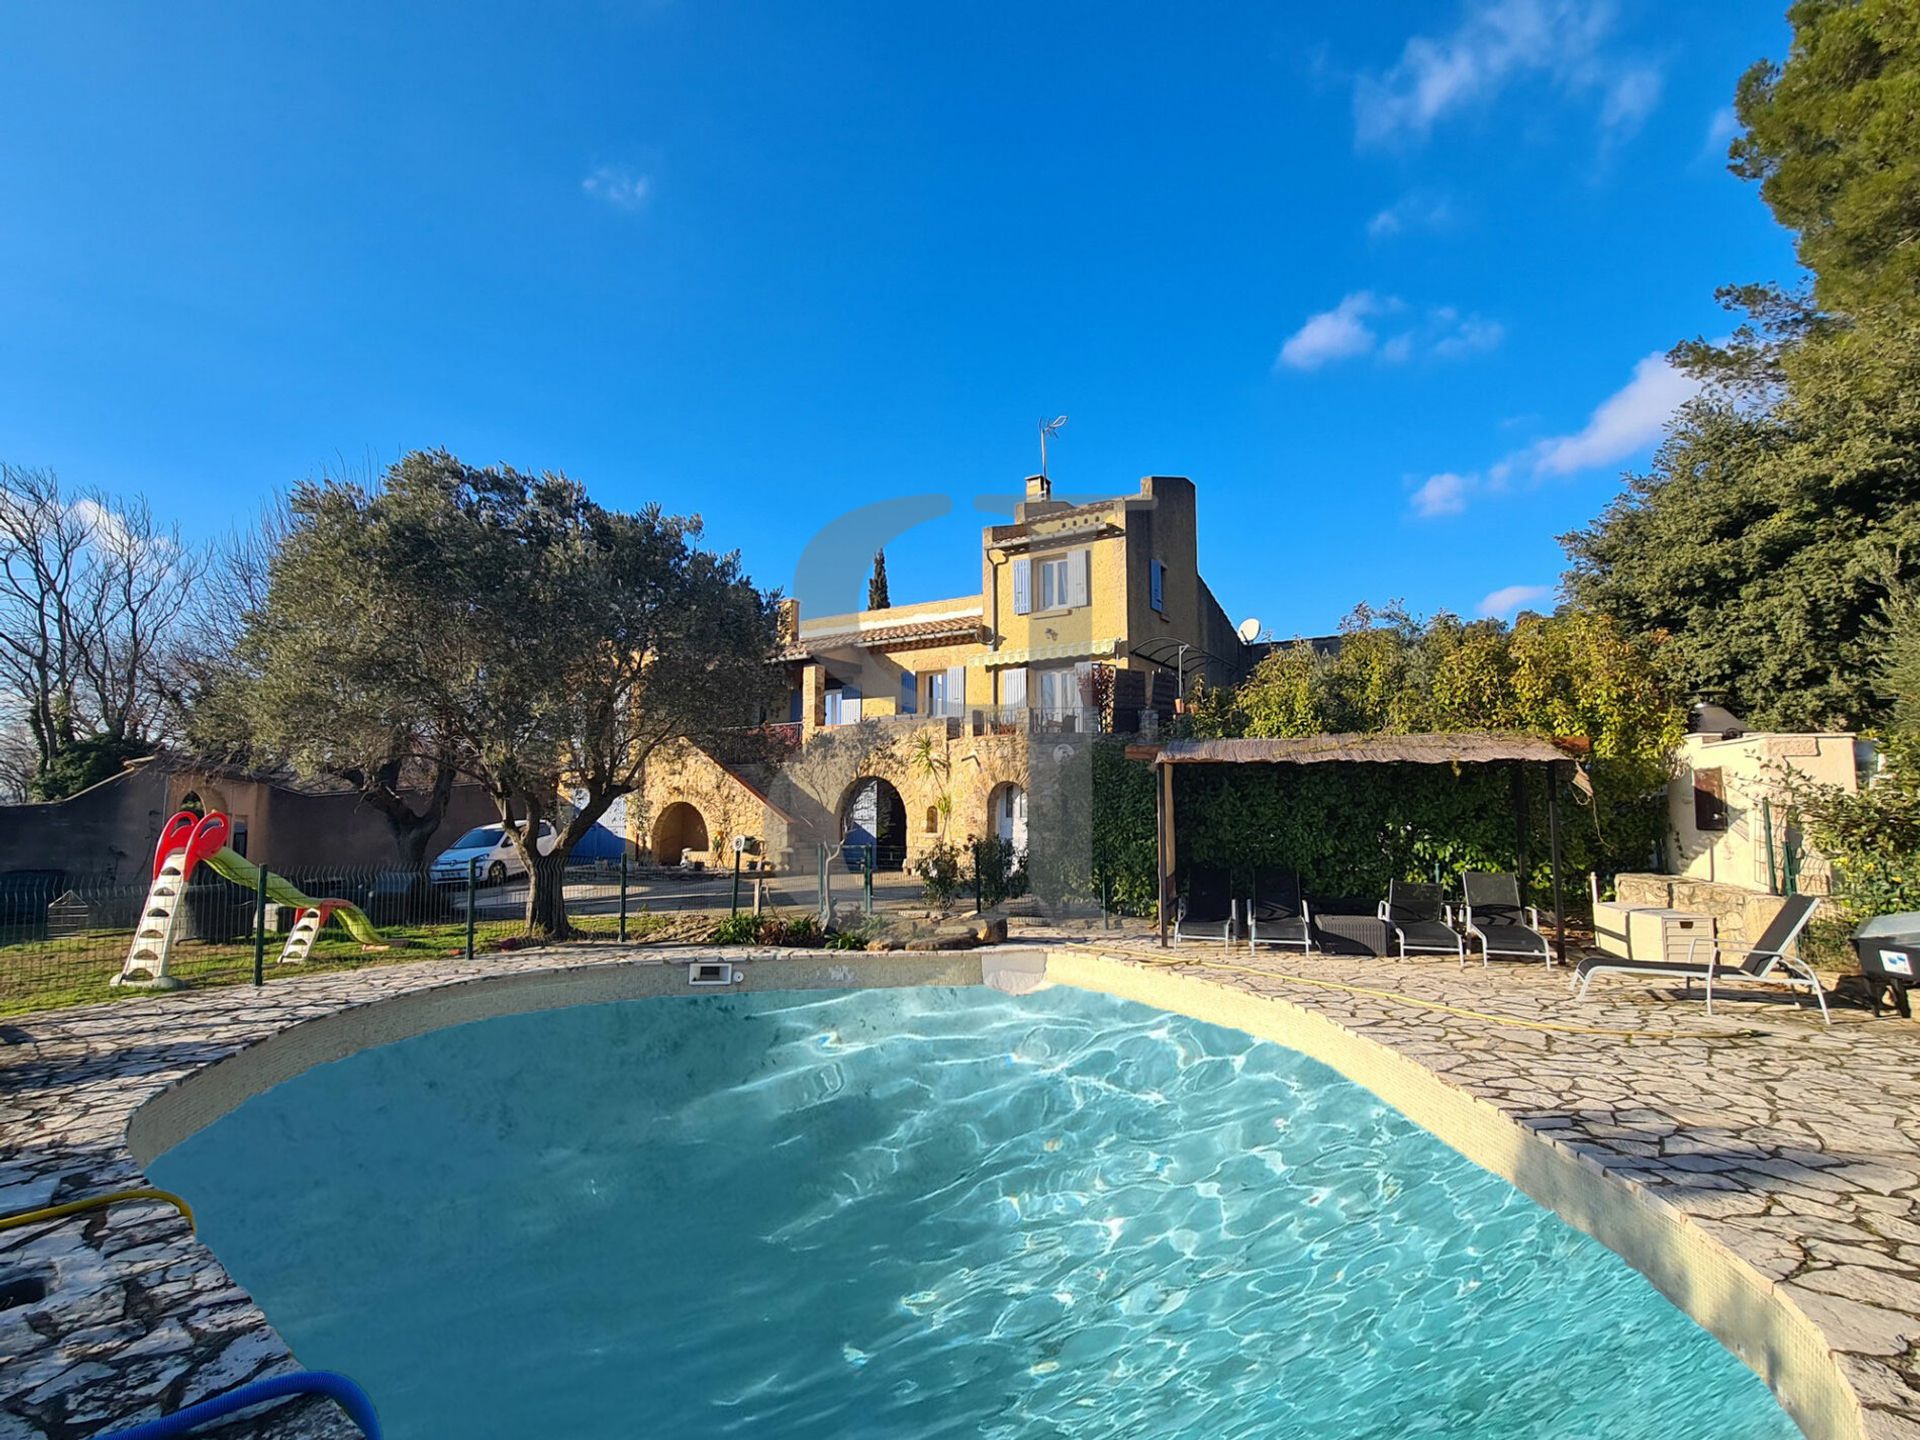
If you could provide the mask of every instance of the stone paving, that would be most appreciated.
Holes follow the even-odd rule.
[[[1125,967],[1189,975],[1232,990],[1282,999],[1413,1060],[1435,1076],[1668,1204],[1770,1281],[1820,1327],[1861,1404],[1871,1440],[1920,1440],[1920,1024],[1837,1009],[1829,1031],[1807,1012],[1764,1001],[1726,1000],[1716,1015],[1638,980],[1601,981],[1588,1004],[1571,1004],[1564,972],[1512,965],[1462,970],[1449,959],[1375,960],[1225,951],[1215,944],[1157,953],[1138,937],[1060,934],[1033,927],[1015,937],[1034,947],[1092,949]],[[169,1208],[132,1205],[0,1234],[0,1284],[29,1276],[45,1280],[45,1299],[0,1310],[0,1435],[75,1440],[151,1417],[263,1375],[298,1367],[264,1316]],[[147,1098],[195,1071],[290,1025],[362,1004],[484,976],[661,959],[641,949],[618,959],[602,949],[537,951],[318,974],[254,989],[216,990],[23,1017],[0,1028],[0,1210],[23,1209],[142,1181],[124,1140],[128,1117]],[[358,1433],[328,1402],[294,1403],[220,1432],[288,1440],[347,1440]],[[773,955],[733,956],[755,960],[755,988],[775,988]]]

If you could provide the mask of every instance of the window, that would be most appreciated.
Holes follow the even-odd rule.
[[[1163,562],[1152,560],[1149,565],[1150,587],[1150,602],[1153,610],[1164,614],[1165,610],[1164,584],[1166,568]]]
[[[1084,679],[1091,666],[1080,665],[1036,670],[1032,672],[1034,682],[1037,686],[1037,717],[1050,728],[1072,731],[1080,729],[1082,713],[1086,706]]]
[[[836,726],[848,723],[845,717],[846,707],[843,689],[834,688],[826,690],[824,698],[824,725],[829,726]]]
[[[1069,563],[1066,556],[1037,561],[1040,598],[1039,607],[1042,611],[1067,607],[1069,603]]]
[[[1700,832],[1722,832],[1728,829],[1728,814],[1723,771],[1719,768],[1697,769],[1693,772],[1695,827]]]
[[[964,667],[954,666],[942,671],[930,672],[923,676],[927,700],[926,713],[931,716],[958,716],[963,713],[965,701]]]

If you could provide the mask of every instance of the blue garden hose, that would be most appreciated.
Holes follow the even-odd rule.
[[[380,1428],[370,1399],[356,1383],[344,1375],[326,1371],[304,1371],[270,1377],[252,1382],[160,1418],[103,1436],[98,1440],[175,1440],[208,1423],[247,1408],[281,1397],[309,1394],[332,1398],[354,1421],[369,1440],[381,1440]]]

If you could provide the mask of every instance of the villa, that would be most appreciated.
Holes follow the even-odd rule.
[[[981,532],[979,591],[947,599],[834,615],[804,616],[796,600],[783,603],[779,657],[788,681],[787,708],[736,756],[681,746],[652,764],[629,815],[629,839],[661,865],[720,855],[735,837],[752,837],[776,863],[807,865],[818,846],[843,847],[847,863],[896,870],[911,865],[936,844],[996,836],[1024,849],[1028,795],[1040,774],[1083,757],[1088,734],[1153,730],[1195,680],[1218,686],[1243,677],[1252,653],[1199,573],[1196,487],[1184,477],[1147,476],[1135,494],[1079,503],[1054,498],[1045,476],[1033,476],[1011,523]]]

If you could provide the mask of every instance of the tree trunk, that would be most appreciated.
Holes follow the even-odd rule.
[[[530,879],[526,915],[527,934],[532,938],[554,941],[570,938],[574,933],[567,915],[564,884],[566,861],[566,847],[557,843],[552,855],[530,857]]]

